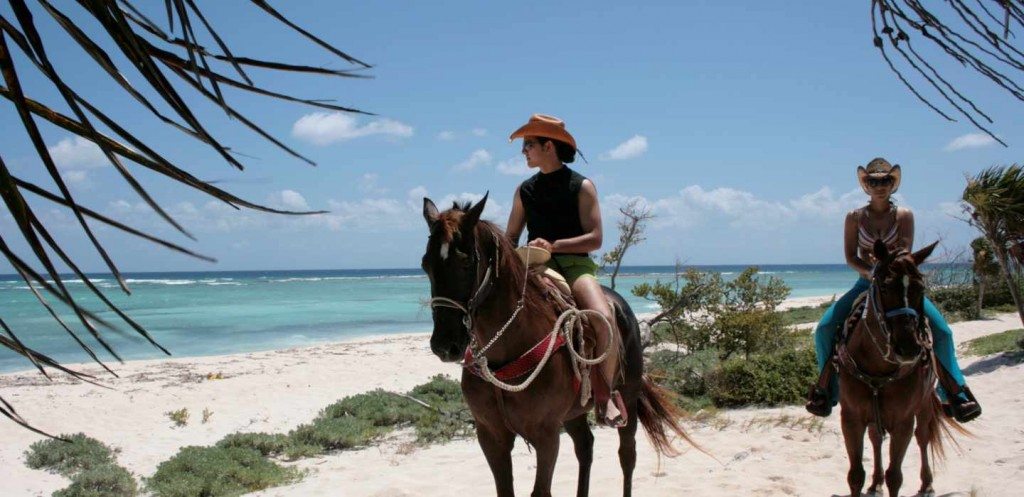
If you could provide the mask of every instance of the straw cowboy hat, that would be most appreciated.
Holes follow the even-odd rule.
[[[893,182],[892,194],[897,191],[901,182],[901,169],[899,165],[891,165],[885,158],[875,158],[869,162],[866,166],[859,166],[857,170],[858,180],[862,188],[866,193],[870,193],[867,183],[868,178],[877,179],[891,177]]]
[[[556,117],[540,114],[533,114],[527,123],[519,128],[510,135],[509,140],[513,141],[518,138],[522,138],[528,136],[534,136],[547,138],[560,141],[569,144],[574,150],[578,150],[575,139],[565,128],[565,123],[560,119]]]

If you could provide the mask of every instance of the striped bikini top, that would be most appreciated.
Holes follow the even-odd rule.
[[[892,205],[890,210],[893,216],[893,220],[891,228],[882,237],[872,233],[867,224],[869,214],[866,206],[862,210],[858,231],[858,245],[861,250],[867,253],[872,253],[875,241],[880,238],[891,251],[894,248],[899,240],[898,233],[898,223],[896,217],[897,210],[895,205]]]

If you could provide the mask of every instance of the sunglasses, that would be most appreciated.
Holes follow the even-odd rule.
[[[522,149],[521,149],[524,153],[529,150],[535,146],[541,146],[541,140],[524,140],[522,145]]]
[[[887,176],[879,178],[870,177],[866,179],[866,184],[871,187],[886,186],[893,184],[894,180],[892,176]]]

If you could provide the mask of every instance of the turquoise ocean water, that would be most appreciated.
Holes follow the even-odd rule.
[[[125,276],[133,295],[126,297],[109,275],[97,275],[93,281],[116,303],[177,357],[213,355],[304,346],[371,335],[430,331],[430,311],[420,304],[429,296],[429,282],[418,268],[378,270],[269,271],[129,273]],[[30,347],[64,362],[83,362],[89,359],[54,321],[17,276],[0,276],[0,317]],[[761,272],[780,277],[792,288],[791,297],[829,295],[846,291],[857,277],[846,265],[764,265]],[[635,266],[622,268],[616,286],[638,313],[655,311],[657,307],[627,291],[642,281],[671,280],[675,268],[669,266]],[[126,360],[164,357],[159,351],[141,339],[125,325],[126,333],[103,333]],[[88,292],[80,280],[68,279],[68,285],[87,307],[106,319],[119,323],[117,317]],[[0,373],[31,368],[30,363],[10,351],[0,348]],[[53,305],[89,345],[95,344],[74,317],[57,301]],[[698,269],[722,272],[727,278],[742,271],[746,266],[702,266]],[[102,359],[110,359],[97,344],[94,348]]]

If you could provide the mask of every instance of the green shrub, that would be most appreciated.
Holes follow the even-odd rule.
[[[102,443],[81,433],[60,436],[68,441],[48,439],[33,443],[25,453],[27,466],[33,469],[43,469],[58,473],[69,477],[80,471],[113,464],[114,460],[114,451]]]
[[[158,497],[232,496],[289,483],[299,478],[300,474],[297,470],[280,466],[266,459],[256,450],[239,447],[207,447],[189,446],[181,449],[175,456],[159,465],[155,474],[147,480],[147,488]]]
[[[128,470],[115,465],[109,464],[90,468],[82,471],[73,478],[71,485],[53,493],[53,497],[135,497],[138,493],[138,487],[135,479]]]
[[[284,434],[250,433],[234,433],[226,436],[215,444],[218,447],[240,447],[253,449],[265,456],[275,455],[284,453],[290,443],[288,436]]]
[[[788,326],[807,323],[818,322],[832,303],[827,302],[817,306],[808,306],[791,308],[780,312],[783,325]]]
[[[320,418],[329,418],[356,417],[369,421],[374,425],[379,427],[413,423],[420,417],[424,408],[407,399],[402,398],[386,391],[378,389],[371,392],[346,397],[321,411]]]
[[[928,296],[937,307],[942,311],[943,315],[954,320],[958,318],[968,320],[979,319],[977,304],[978,293],[976,288],[968,285],[961,285],[957,286],[950,286],[932,289],[929,290]]]
[[[682,396],[694,398],[706,396],[708,392],[708,377],[711,372],[720,363],[718,350],[713,349],[708,349],[688,354],[680,354],[670,350],[660,350],[650,354],[646,368],[651,374],[656,376],[660,385]]]
[[[313,423],[302,425],[290,432],[288,436],[294,444],[320,447],[324,450],[331,450],[344,449],[364,446],[374,439],[387,431],[364,419],[349,417],[339,418],[318,418]]]
[[[768,354],[752,356],[748,359],[734,358],[723,363],[710,376],[708,382],[709,394],[713,402],[720,407],[736,407],[750,405],[774,405],[799,403],[803,401],[808,385],[813,382],[817,374],[814,351],[809,348],[798,349]]]
[[[1016,352],[1021,350],[1022,340],[1024,340],[1024,329],[1014,329],[973,339],[966,342],[962,345],[965,349],[968,355],[986,355],[1004,352]]]
[[[465,402],[462,392],[460,383],[441,375],[435,375],[429,382],[416,386],[408,393],[412,397],[425,402],[437,410],[421,408],[420,416],[415,423],[417,441],[422,444],[445,442],[453,439],[471,435],[474,431],[473,418]]]

